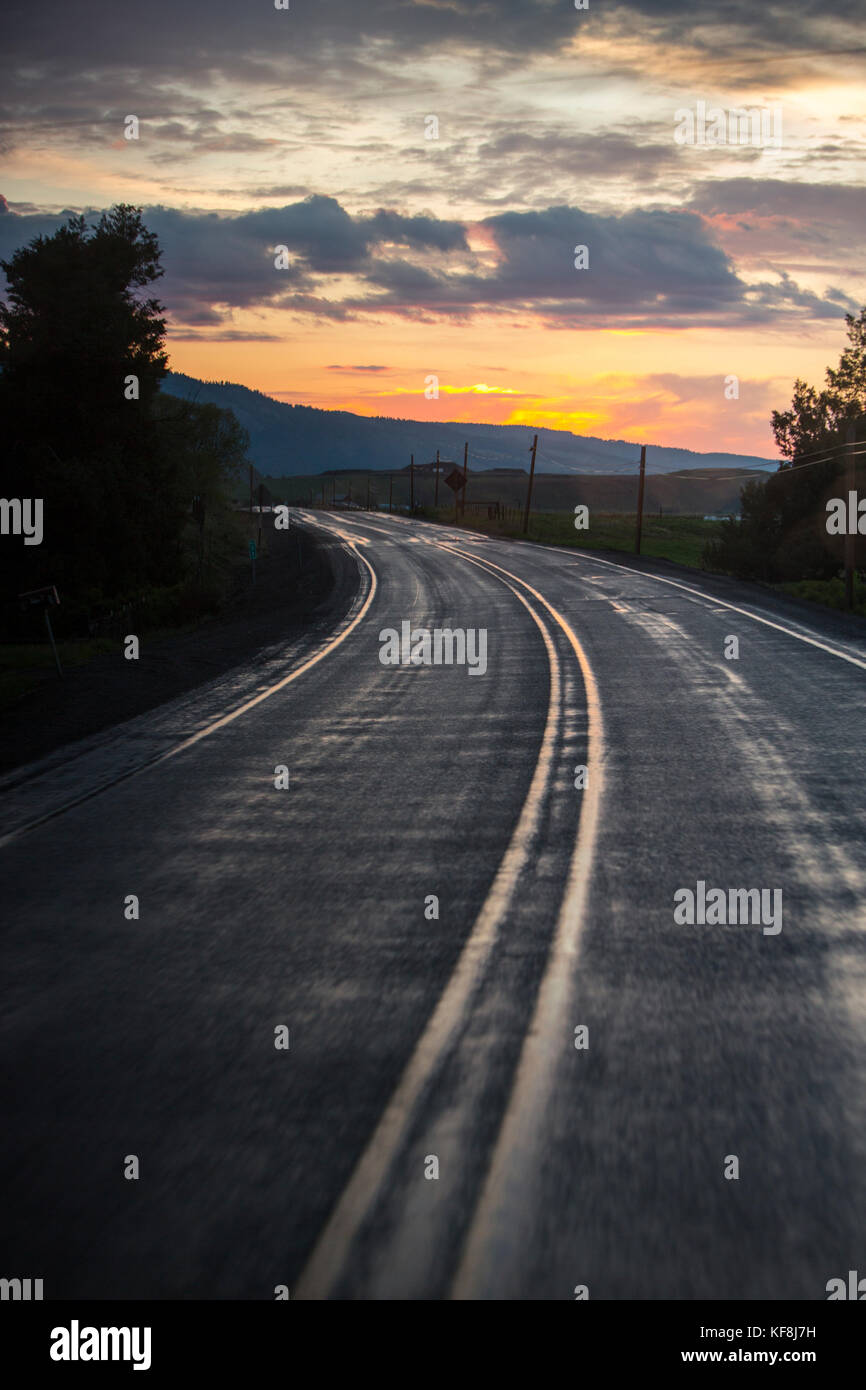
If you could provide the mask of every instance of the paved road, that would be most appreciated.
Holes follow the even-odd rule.
[[[572,1299],[580,1285],[594,1298],[824,1299],[827,1280],[862,1266],[866,1223],[866,1031],[863,699],[866,643],[829,619],[816,621],[738,586],[578,554],[499,542],[399,518],[301,515],[340,534],[360,566],[360,592],[340,628],[160,710],[7,783],[0,837],[3,925],[3,1274],[44,1278],[46,1297],[269,1298],[284,1284],[294,1297]],[[382,664],[380,631],[417,627],[486,630],[487,667]],[[697,888],[781,890],[782,924],[689,925],[674,921],[675,893]],[[130,894],[140,898],[138,921],[123,915]],[[129,1155],[139,1158],[139,1180],[123,1177]],[[273,785],[278,765],[289,769],[289,789]],[[280,1025],[289,1029],[289,1050],[274,1047]]]

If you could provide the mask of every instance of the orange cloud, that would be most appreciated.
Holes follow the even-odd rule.
[[[539,426],[568,431],[578,434],[585,433],[594,433],[599,428],[609,422],[610,416],[606,413],[590,411],[569,410],[559,411],[522,408],[512,412],[504,423],[510,425]]]

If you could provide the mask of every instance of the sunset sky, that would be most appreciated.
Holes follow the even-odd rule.
[[[403,417],[543,425],[641,442],[774,455],[769,412],[787,406],[795,376],[818,382],[845,345],[843,316],[866,304],[862,8],[855,0],[778,4],[595,0],[579,11],[571,0],[368,0],[293,0],[285,10],[266,0],[48,2],[5,9],[0,255],[60,223],[63,212],[99,210],[121,200],[141,206],[164,248],[160,296],[168,309],[171,366],[194,376],[240,382],[284,401]],[[782,147],[679,144],[675,112],[708,108],[778,107]],[[576,245],[588,246],[589,268],[574,269]],[[739,377],[739,399],[725,399],[725,377]],[[123,135],[128,115],[139,118],[139,139]],[[439,378],[439,400],[424,398],[429,376]],[[288,247],[288,269],[274,267],[279,245]]]

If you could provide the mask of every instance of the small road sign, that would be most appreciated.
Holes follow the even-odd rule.
[[[455,467],[444,480],[446,484],[456,493],[462,489],[465,482],[465,478],[463,473],[459,468]]]
[[[22,609],[33,607],[45,608],[58,605],[60,600],[55,586],[49,586],[23,593],[18,596]]]
[[[255,561],[257,557],[257,551],[256,542],[254,539],[250,539],[249,544],[249,553],[251,561]]]

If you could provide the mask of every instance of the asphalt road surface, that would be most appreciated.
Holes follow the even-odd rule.
[[[292,522],[338,532],[359,567],[359,593],[342,625],[4,779],[1,830],[3,1020],[2,1274],[44,1278],[45,1298],[270,1298],[284,1284],[293,1298],[434,1299],[591,1299],[826,1299],[826,1282],[863,1265],[866,1222],[866,786],[863,729],[866,641],[834,620],[782,605],[759,591],[631,561],[503,542],[389,516],[296,513]],[[383,665],[381,631],[410,627],[485,630],[487,665]],[[781,931],[766,918],[723,925],[676,921],[676,893],[700,888],[781,890]]]

